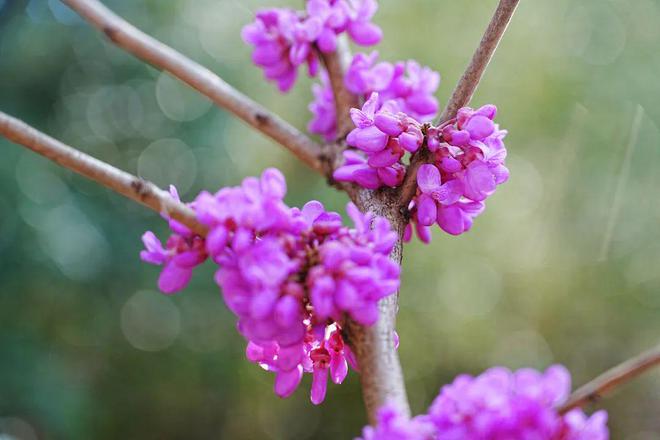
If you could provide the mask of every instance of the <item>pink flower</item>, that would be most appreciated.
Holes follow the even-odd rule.
[[[348,366],[357,367],[354,357],[342,339],[341,324],[347,316],[364,325],[372,325],[378,318],[378,301],[396,291],[399,285],[399,266],[388,258],[398,237],[384,218],[362,213],[350,203],[347,210],[354,223],[354,228],[344,226],[339,213],[327,211],[320,202],[310,201],[301,209],[288,207],[283,200],[287,190],[285,178],[277,169],[266,169],[259,178],[249,176],[237,187],[224,188],[213,194],[202,191],[191,205],[199,221],[210,229],[205,240],[176,222],[171,222],[172,233],[165,247],[150,231],[143,236],[146,249],[140,254],[145,261],[164,266],[158,285],[166,294],[181,289],[190,279],[193,267],[203,262],[208,254],[218,267],[215,278],[227,306],[238,318],[237,328],[248,342],[246,353],[247,358],[275,374],[274,392],[284,398],[296,390],[304,373],[313,374],[311,398],[316,405],[324,400],[329,376],[334,383],[341,384],[348,372]]]
[[[158,282],[159,289],[164,293],[171,294],[181,290],[187,285],[191,278],[193,269],[204,262],[207,257],[204,240],[195,234],[182,224],[172,219],[168,219],[169,226],[173,233],[168,239],[165,248],[152,231],[146,231],[141,238],[146,249],[140,252],[140,258],[147,263],[163,266]],[[179,200],[178,194],[175,188],[171,186],[170,191],[174,199]]]
[[[570,375],[563,366],[555,365],[541,373],[531,369],[523,369],[513,372],[501,367],[492,368],[476,377],[461,374],[450,384],[443,386],[427,413],[413,418],[404,417],[393,405],[384,405],[378,412],[376,427],[364,427],[362,440],[391,440],[396,439],[425,440],[499,440],[508,439],[563,440],[609,440],[606,411],[598,411],[589,417],[580,409],[575,409],[562,416],[555,409],[567,400],[570,390]]]

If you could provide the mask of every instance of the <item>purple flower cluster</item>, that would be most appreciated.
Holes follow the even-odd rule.
[[[351,203],[346,210],[355,223],[354,229],[343,226],[339,213],[326,211],[321,202],[311,201],[301,209],[288,207],[283,200],[287,187],[283,176],[277,169],[266,169],[260,178],[249,177],[238,187],[224,188],[214,194],[202,191],[191,205],[201,222],[210,228],[206,240],[192,234],[182,235],[176,228],[165,250],[150,231],[144,235],[146,249],[141,256],[147,262],[165,265],[159,285],[164,292],[171,293],[184,287],[194,266],[209,256],[219,267],[215,277],[227,305],[238,318],[238,330],[248,341],[247,358],[275,374],[275,392],[284,398],[294,392],[305,371],[313,375],[311,399],[316,405],[325,398],[328,375],[336,383],[341,383],[347,374],[349,364],[356,366],[351,353],[341,337],[341,325],[346,315],[364,325],[372,325],[378,318],[378,300],[395,292],[399,285],[399,266],[388,258],[397,238],[386,219],[362,213]]]
[[[377,427],[366,426],[363,430],[362,437],[355,440],[431,440],[436,438],[436,431],[434,426],[425,415],[415,417],[411,419],[400,414],[394,406],[390,404],[385,404],[378,410],[377,417]]]
[[[465,375],[458,376],[452,383],[443,387],[439,395],[432,404],[427,415],[418,416],[411,420],[397,414],[394,409],[387,407],[379,414],[378,427],[364,429],[364,440],[382,440],[398,438],[457,440],[494,440],[517,439],[554,440],[607,440],[609,436],[607,425],[607,414],[601,410],[588,417],[580,408],[561,415],[555,409],[566,400],[570,392],[570,375],[564,367],[556,365],[548,368],[543,374],[529,368],[512,372],[504,368],[493,368],[476,377]],[[422,429],[429,424],[433,427],[430,434]],[[420,433],[416,437],[409,434],[417,429]],[[406,433],[397,437],[398,432]]]
[[[306,12],[283,8],[272,8],[258,11],[254,22],[244,27],[242,34],[243,40],[254,47],[252,58],[254,63],[263,69],[266,79],[277,83],[279,89],[284,92],[289,90],[296,81],[298,67],[306,62],[310,76],[315,76],[318,71],[318,58],[315,52],[315,48],[324,53],[335,52],[337,45],[337,36],[345,31],[358,44],[366,46],[377,44],[382,39],[382,30],[370,21],[378,7],[376,0],[307,0]]]
[[[374,111],[378,111],[386,102],[388,110],[393,113],[404,112],[417,122],[421,123],[429,121],[436,116],[438,109],[438,102],[434,95],[439,85],[441,75],[427,67],[423,67],[413,60],[393,64],[388,62],[376,62],[379,53],[375,51],[368,55],[359,53],[354,56],[344,78],[346,89],[362,98],[367,99],[376,91],[377,95]],[[321,75],[321,84],[313,84],[314,101],[308,106],[314,117],[308,126],[310,132],[321,135],[327,142],[336,139],[336,118],[333,94],[327,78]]]
[[[443,127],[430,127],[427,131],[427,145],[432,154],[432,163],[421,166],[417,174],[418,191],[409,208],[412,215],[412,222],[421,240],[425,242],[430,241],[430,226],[436,223],[446,232],[453,235],[458,235],[471,229],[474,218],[484,211],[484,201],[495,192],[497,186],[507,181],[509,176],[509,171],[504,165],[507,153],[503,140],[507,132],[493,122],[497,110],[494,105],[486,105],[476,110],[467,107],[459,110],[456,119]],[[411,235],[412,225],[408,224],[407,239]]]
[[[361,109],[351,109],[351,117],[356,127],[347,136],[347,143],[358,150],[348,150],[344,153],[345,163],[335,171],[333,176],[336,180],[352,182],[369,189],[377,189],[383,186],[396,187],[401,184],[405,175],[404,154],[416,152],[425,144],[431,154],[431,163],[422,165],[417,174],[417,192],[409,207],[411,221],[406,230],[405,239],[410,240],[414,226],[420,239],[427,243],[431,240],[430,226],[436,223],[445,231],[456,236],[469,230],[475,217],[483,211],[485,199],[495,192],[496,187],[508,180],[509,172],[504,165],[506,150],[503,140],[506,134],[493,120],[496,114],[496,106],[487,105],[475,110],[467,107],[459,110],[456,118],[438,127],[421,123],[407,114],[397,110],[400,106],[393,100],[386,101],[379,109],[380,97],[374,92]]]

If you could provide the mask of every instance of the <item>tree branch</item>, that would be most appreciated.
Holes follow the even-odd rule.
[[[439,119],[439,125],[455,117],[458,109],[468,105],[513,15],[520,0],[500,0],[498,5],[481,40],[470,62],[455,88],[444,110]],[[422,164],[429,160],[428,152],[421,151],[412,158],[401,190],[400,207],[405,210],[415,194],[417,186],[416,181],[417,171]]]
[[[106,35],[113,43],[131,53],[138,58],[151,64],[157,68],[168,72],[209,98],[220,107],[224,108],[291,151],[295,155],[303,162],[317,172],[325,174],[327,170],[323,163],[321,147],[297,129],[232,87],[208,69],[186,57],[177,51],[141,31],[114,13],[97,0],[61,0]]]
[[[576,390],[563,405],[558,408],[559,414],[564,414],[572,409],[582,407],[590,403],[594,403],[616,388],[639,376],[646,371],[656,366],[660,366],[660,345],[659,345],[647,351],[612,368]]]
[[[323,53],[318,51],[320,57],[326,69],[335,100],[335,109],[337,125],[337,139],[344,139],[354,126],[350,117],[350,108],[358,106],[358,98],[346,88],[344,81],[344,76],[351,59],[350,51],[344,38],[339,38],[338,44],[336,52],[328,53]]]
[[[23,122],[0,111],[0,133],[10,141],[24,146],[60,165],[101,184],[114,191],[150,208],[158,213],[162,213],[184,224],[197,233],[203,236],[207,234],[207,228],[197,221],[195,214],[188,206],[176,200],[168,193],[150,182],[125,172],[69,146],[35,129]]]
[[[398,304],[398,292],[379,301],[379,319],[373,326],[362,326],[347,318],[344,334],[358,361],[363,399],[370,424],[375,424],[378,410],[384,403],[394,404],[402,414],[411,415],[402,370],[394,341],[394,334]],[[337,142],[326,146],[329,150],[329,162],[334,169],[341,161],[341,152],[345,147],[345,137],[354,126],[350,117],[350,108],[358,106],[358,97],[347,90],[344,80],[344,76],[352,56],[344,38],[340,38],[336,52],[327,54],[319,53],[327,72],[333,90],[337,119]],[[399,238],[389,257],[400,266],[402,261],[402,238],[405,222],[396,205],[397,197],[393,190],[370,191],[353,184],[341,184],[337,186],[348,194],[361,211],[374,213],[388,219]]]
[[[398,293],[382,299],[379,303],[379,320],[373,325],[368,327],[359,325],[349,320],[346,330],[347,340],[357,357],[359,366],[363,397],[370,424],[375,425],[377,421],[377,411],[385,403],[395,405],[401,414],[410,415],[410,409],[406,392],[402,369],[394,342],[394,333],[398,308]],[[402,236],[406,223],[398,207],[395,189],[372,190],[348,188],[349,194],[359,208],[365,212],[369,211],[388,219],[392,227],[398,234],[399,239],[389,257],[401,266],[402,258]]]

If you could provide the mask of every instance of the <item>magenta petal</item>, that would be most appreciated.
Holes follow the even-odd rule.
[[[391,148],[387,148],[371,155],[368,160],[368,164],[373,167],[385,167],[390,166],[397,162],[400,159],[401,155],[394,152]]]
[[[452,145],[459,146],[463,146],[467,144],[470,140],[470,133],[465,130],[460,130],[451,132],[451,138],[448,142]]]
[[[252,54],[252,59],[254,63],[258,65],[265,66],[276,63],[281,59],[282,55],[282,51],[281,46],[275,43],[266,43],[255,47],[255,49]]]
[[[419,114],[419,115],[430,116],[434,115],[438,110],[438,104],[437,100],[434,96],[421,93],[420,94],[414,95],[406,99],[406,103],[410,109]]]
[[[436,203],[431,196],[424,193],[418,197],[416,204],[417,204],[417,218],[420,224],[425,226],[429,226],[436,222],[437,214],[437,208]]]
[[[358,298],[358,293],[350,282],[341,282],[335,294],[335,300],[339,308],[343,310],[349,310],[356,302]]]
[[[313,404],[318,405],[322,403],[325,398],[327,388],[328,370],[327,368],[321,368],[314,368],[313,375],[311,391],[311,400]]]
[[[430,227],[422,225],[418,222],[415,226],[416,233],[418,237],[423,243],[428,244],[430,243],[432,238],[431,231]]]
[[[487,164],[479,161],[473,161],[468,167],[464,175],[462,180],[464,188],[463,190],[466,197],[474,201],[483,201],[496,190],[496,182],[495,177]]]
[[[274,291],[262,291],[257,294],[252,298],[250,312],[251,316],[256,319],[262,319],[268,316],[273,310],[277,302],[278,297],[278,293]]]
[[[344,356],[340,354],[335,354],[331,356],[330,369],[330,374],[332,381],[336,384],[341,384],[347,375],[348,371],[348,365],[346,360]]]
[[[249,341],[246,350],[246,357],[249,361],[254,362],[259,362],[263,360],[264,356],[264,351],[262,347],[258,345],[251,341]]]
[[[571,376],[567,369],[561,365],[551,365],[544,373],[544,378],[545,392],[550,404],[554,406],[563,403],[569,396],[571,389]]]
[[[381,151],[386,147],[388,140],[388,135],[380,131],[377,127],[372,125],[361,129],[352,130],[350,138],[350,145],[355,147],[363,151],[371,153]],[[346,141],[349,141],[348,137]]]
[[[368,22],[356,22],[349,25],[348,32],[351,38],[358,44],[364,46],[369,46],[377,44],[381,41],[383,34],[381,29],[375,24]]]
[[[439,189],[435,191],[431,194],[434,200],[443,205],[450,205],[455,203],[459,201],[463,194],[464,188],[462,181],[458,179],[453,179],[448,181],[441,185]]]
[[[322,53],[327,53],[334,52],[337,47],[337,37],[334,31],[330,29],[325,28],[322,32],[317,40],[317,44]]]
[[[309,43],[296,43],[290,48],[289,58],[291,62],[294,66],[299,66],[305,61],[308,56],[310,52],[311,48]]]
[[[352,369],[358,372],[359,372],[359,368],[356,357],[347,344],[344,348],[344,355],[348,363]]]
[[[301,307],[298,301],[292,295],[285,295],[279,299],[275,307],[274,316],[277,323],[282,327],[288,327],[294,324],[299,318],[302,323],[302,318],[300,317]]]
[[[464,225],[462,211],[455,204],[438,209],[438,214],[437,221],[439,226],[446,232],[453,235],[459,235],[464,232]]]
[[[302,211],[303,216],[308,223],[310,224],[319,216],[325,212],[325,208],[321,202],[314,200],[308,202],[303,206]]]
[[[408,132],[403,132],[399,137],[399,143],[401,147],[408,151],[412,153],[416,152],[422,144],[422,139],[416,135]]]
[[[314,232],[321,235],[325,235],[333,233],[340,229],[342,225],[342,218],[338,213],[334,212],[324,212],[315,219],[313,224],[313,228]]]
[[[408,224],[407,224],[404,230],[403,239],[403,241],[407,243],[408,241],[409,243],[412,238],[412,227],[410,223]]]
[[[279,371],[276,375],[274,385],[274,391],[280,398],[285,398],[291,395],[297,388],[302,378],[303,373],[303,369],[301,365],[299,365],[291,371]]]
[[[470,133],[471,138],[474,140],[479,140],[484,139],[493,133],[495,126],[492,120],[485,116],[479,115],[475,115],[469,119],[467,123],[463,128]]]
[[[504,183],[508,180],[509,176],[509,170],[503,165],[497,165],[493,167],[491,167],[491,171],[493,174],[497,185]]]
[[[206,239],[206,248],[209,254],[213,256],[217,256],[224,251],[228,241],[228,234],[227,230],[223,227],[216,227],[210,231]]]
[[[369,326],[374,324],[377,322],[379,315],[379,311],[377,303],[369,302],[371,303],[367,303],[362,307],[356,308],[350,311],[351,317],[357,322],[363,325]]]
[[[320,319],[325,319],[332,316],[334,309],[333,293],[335,288],[335,282],[329,277],[324,277],[317,280],[312,288],[310,297],[315,312]]]
[[[354,175],[356,171],[364,168],[364,166],[360,164],[356,165],[355,163],[350,165],[345,165],[338,168],[333,172],[333,179],[337,181],[344,182],[351,182],[355,181]]]
[[[417,183],[422,192],[429,194],[439,189],[441,185],[441,178],[439,170],[435,166],[431,164],[425,164],[419,167],[417,174]]]
[[[396,168],[392,166],[387,167],[377,168],[377,173],[380,180],[386,185],[390,187],[395,187],[400,185],[403,181],[404,175],[400,168]]]
[[[395,137],[400,135],[403,131],[400,120],[394,114],[387,112],[383,112],[381,111],[376,114],[374,118],[374,124],[383,132],[389,135]]]
[[[277,168],[269,168],[264,170],[261,176],[260,183],[261,191],[264,195],[279,199],[284,198],[287,190],[286,181],[284,175]]]
[[[444,157],[440,162],[440,167],[444,172],[449,173],[454,173],[459,171],[462,169],[462,165],[459,161],[452,157]]]
[[[195,250],[190,250],[178,254],[173,257],[171,261],[178,266],[184,268],[189,268],[191,269],[200,264],[206,259],[206,255]]]
[[[382,184],[376,169],[372,168],[365,168],[356,169],[353,174],[353,180],[361,186],[368,189],[378,189]]]
[[[352,121],[357,128],[354,130],[365,128],[373,124],[373,121],[371,117],[361,110],[356,108],[351,108],[349,112]],[[350,137],[350,132],[349,135]]]
[[[482,115],[492,120],[494,119],[497,113],[497,107],[494,105],[490,104],[486,104],[475,111],[475,115]]]
[[[161,273],[158,280],[158,287],[163,293],[170,294],[174,293],[184,288],[190,280],[192,275],[192,269],[188,268],[182,268],[171,262],[166,264]]]
[[[280,348],[278,352],[276,365],[280,370],[289,371],[297,367],[301,363],[304,353],[302,343],[301,344],[293,345],[289,347]]]

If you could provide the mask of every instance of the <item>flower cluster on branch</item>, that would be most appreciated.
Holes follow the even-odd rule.
[[[171,235],[164,247],[151,231],[143,234],[145,249],[141,254],[143,261],[164,266],[158,284],[163,293],[173,293],[183,288],[190,279],[193,268],[209,258],[219,266],[215,278],[227,306],[238,318],[238,330],[248,341],[246,353],[248,359],[275,373],[275,393],[286,398],[297,388],[305,371],[313,375],[311,401],[317,405],[324,400],[328,376],[336,383],[342,383],[351,364],[357,370],[357,365],[341,334],[342,324],[346,316],[363,325],[373,325],[378,318],[378,300],[395,292],[399,286],[399,266],[388,258],[397,238],[386,219],[362,213],[351,203],[346,209],[354,224],[353,228],[344,226],[339,213],[327,211],[319,201],[310,201],[300,209],[285,204],[286,184],[284,177],[277,169],[264,170],[260,178],[248,177],[237,187],[224,188],[213,194],[202,191],[191,204],[200,222],[210,229],[205,240],[176,221],[170,220]]]
[[[255,64],[261,67],[267,80],[276,82],[279,89],[284,92],[290,90],[295,83],[299,66],[306,64],[309,76],[316,76],[319,71],[319,59],[314,49],[318,48],[322,53],[334,52],[337,47],[337,36],[345,32],[358,44],[365,46],[377,44],[382,39],[382,30],[370,21],[378,7],[376,0],[308,0],[305,11],[282,8],[263,9],[256,13],[256,20],[244,28],[242,34],[243,40],[254,47],[252,58]]]
[[[588,416],[579,408],[562,415],[555,409],[569,397],[571,385],[570,373],[563,367],[556,364],[542,373],[532,369],[523,369],[513,372],[505,368],[493,368],[476,377],[461,374],[453,382],[443,387],[426,414],[410,419],[399,414],[394,406],[386,405],[379,410],[377,426],[364,428],[362,440],[500,440],[523,439],[546,440],[608,440],[609,434],[606,424],[608,415],[602,410]]]
[[[372,93],[377,92],[376,111],[388,101],[388,107],[407,114],[418,122],[422,123],[431,121],[437,114],[439,103],[434,95],[440,83],[440,75],[428,67],[422,66],[414,60],[402,61],[393,64],[388,62],[377,62],[379,52],[375,51],[368,55],[361,53],[355,54],[344,77],[344,85],[348,91],[363,99],[368,99]],[[328,142],[336,140],[337,117],[332,89],[326,75],[321,72],[321,84],[313,84],[314,101],[308,106],[314,117],[307,126],[310,132],[321,136]]]

